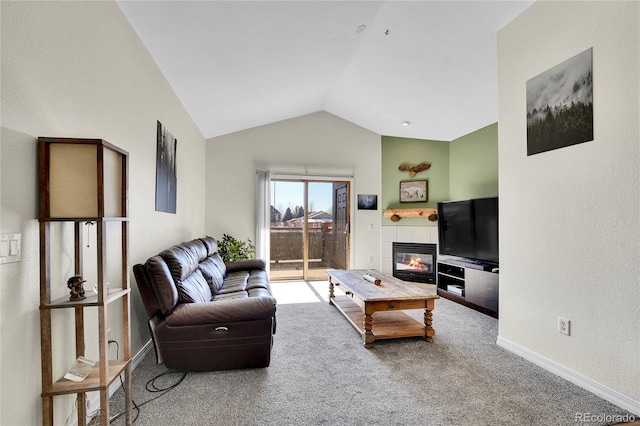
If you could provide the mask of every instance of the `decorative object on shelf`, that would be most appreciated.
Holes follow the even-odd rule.
[[[427,180],[414,180],[410,181],[401,181],[399,186],[400,198],[400,203],[419,202],[426,202],[428,199],[428,191]]]
[[[542,73],[526,82],[527,134],[527,156],[594,140],[593,119],[592,48],[589,48]]]
[[[246,242],[237,239],[234,237],[227,234],[223,234],[223,239],[216,241],[218,242],[219,252],[223,260],[227,262],[251,259],[255,257],[255,246],[249,238]]]
[[[176,213],[177,186],[176,167],[176,154],[177,140],[158,120],[157,125],[157,143],[156,166],[156,201],[155,210],[161,212]]]
[[[412,167],[409,163],[404,163],[399,166],[399,170],[404,171],[408,171],[410,177],[414,177],[417,173],[428,169],[431,167],[431,163],[424,162]]]
[[[69,278],[67,282],[67,286],[70,290],[70,294],[69,301],[76,301],[85,299],[85,291],[83,287],[83,283],[86,282],[80,275],[76,275],[70,278]]]
[[[379,286],[381,285],[381,279],[380,279],[373,275],[366,273],[364,274],[363,275],[363,279],[376,285]]]
[[[421,218],[419,217],[427,218],[429,221],[434,222],[438,220],[437,211],[435,208],[408,208],[406,209],[384,209],[383,213],[384,217],[388,218],[393,222],[397,222],[401,220],[401,218]]]
[[[358,194],[358,210],[377,210],[377,195],[370,195]]]
[[[79,356],[71,367],[64,376],[65,379],[77,382],[81,382],[89,375],[91,370],[96,364],[96,362],[84,357],[85,356]]]
[[[98,284],[96,283],[93,288],[93,290],[96,295],[99,294]],[[108,293],[110,289],[110,283],[108,282],[105,283],[107,290]]]

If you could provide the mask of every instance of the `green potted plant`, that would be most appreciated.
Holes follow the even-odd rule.
[[[222,239],[218,240],[219,253],[225,262],[230,262],[255,258],[255,246],[250,239],[243,241],[239,240],[234,237],[224,233]]]

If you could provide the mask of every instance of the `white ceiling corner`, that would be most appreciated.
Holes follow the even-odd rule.
[[[452,140],[497,121],[497,69],[496,32],[534,1],[165,1],[122,1],[118,4],[204,136],[210,138],[323,110],[382,135],[441,140]],[[365,32],[356,32],[357,26],[367,25]],[[411,120],[412,126],[401,126],[403,120]]]

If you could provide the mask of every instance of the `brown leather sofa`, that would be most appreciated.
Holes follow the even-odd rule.
[[[133,268],[136,281],[149,318],[149,324],[158,362],[164,363],[166,367],[179,370],[202,371],[268,367],[276,324],[276,299],[272,297],[264,261],[258,259],[225,263],[219,255],[216,239],[207,237],[178,244],[148,259],[144,265],[136,264]]]

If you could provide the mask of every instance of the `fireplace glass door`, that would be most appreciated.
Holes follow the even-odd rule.
[[[407,243],[393,243],[393,276],[408,281],[412,281],[424,283],[435,283],[435,274],[436,244]]]

